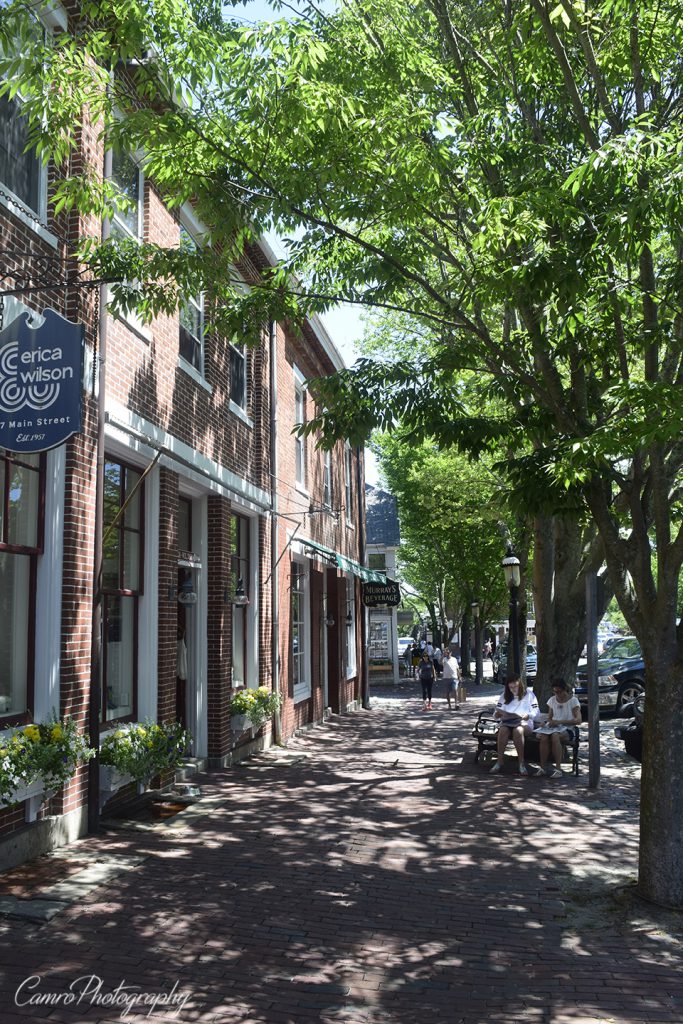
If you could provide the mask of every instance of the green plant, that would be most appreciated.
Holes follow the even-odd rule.
[[[230,703],[230,715],[246,715],[254,726],[258,727],[268,718],[280,708],[282,699],[280,694],[271,690],[264,685],[257,688],[245,688],[238,691],[233,697]]]
[[[164,771],[175,768],[181,761],[189,745],[190,737],[179,722],[159,724],[148,722],[142,723],[128,723],[118,727],[106,735],[102,741],[100,751],[100,764],[112,767],[138,781],[147,780]]]
[[[49,721],[26,726],[13,732],[0,748],[0,803],[8,803],[18,788],[29,786],[41,778],[46,791],[60,789],[70,780],[79,765],[91,759],[96,752],[88,746],[87,741],[72,718],[66,716],[62,721],[53,716]]]

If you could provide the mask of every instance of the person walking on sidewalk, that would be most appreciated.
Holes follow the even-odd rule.
[[[459,706],[457,702],[457,690],[461,680],[461,672],[457,659],[450,648],[447,648],[443,660],[443,678],[446,684],[446,698],[449,709],[454,706],[455,710],[459,710]]]
[[[533,732],[533,723],[539,712],[538,702],[533,690],[526,690],[519,676],[510,674],[493,716],[501,721],[497,737],[497,761],[490,770],[491,775],[500,772],[503,764],[505,750],[510,739],[512,739],[519,759],[519,774],[526,776],[528,772],[524,758],[524,745],[525,737]]]
[[[432,710],[432,693],[435,674],[433,663],[425,649],[422,653],[421,659],[417,669],[417,675],[422,687],[423,706],[423,710]]]

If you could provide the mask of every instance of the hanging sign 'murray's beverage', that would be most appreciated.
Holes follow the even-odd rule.
[[[25,311],[0,333],[0,447],[15,452],[32,453],[46,451],[59,445],[81,429],[81,398],[84,331],[82,325],[71,323],[54,310],[46,309],[43,313],[44,321],[39,328],[29,327],[30,313]]]

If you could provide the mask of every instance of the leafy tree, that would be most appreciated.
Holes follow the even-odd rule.
[[[683,24],[678,0],[552,0],[427,0],[419,7],[390,0],[357,0],[330,15],[309,4],[300,20],[245,28],[228,21],[206,28],[183,0],[87,0],[83,19],[47,53],[26,36],[16,58],[0,61],[12,89],[20,85],[38,148],[61,163],[75,144],[82,112],[105,121],[112,144],[143,150],[147,172],[169,204],[193,200],[222,257],[110,245],[83,249],[96,273],[142,282],[130,299],[150,315],[178,301],[178,283],[210,284],[218,298],[219,328],[323,309],[338,297],[402,311],[441,328],[440,350],[421,370],[366,361],[319,392],[328,430],[362,440],[373,426],[391,428],[397,418],[446,444],[465,436],[482,450],[512,430],[535,438],[531,453],[516,447],[509,465],[521,488],[542,490],[558,504],[585,502],[600,534],[616,598],[645,655],[648,689],[641,804],[640,891],[649,899],[683,907],[683,852],[678,824],[683,818],[683,632],[676,622],[676,598],[683,551],[681,520],[683,329],[681,126]],[[255,235],[274,226],[291,236],[288,260],[240,308],[231,289],[227,263]],[[471,418],[451,381],[466,369],[487,373],[508,404],[498,421]],[[96,170],[58,184],[55,201],[102,211],[112,198]],[[5,44],[18,4],[11,3],[0,27]],[[424,382],[439,384],[440,402],[425,394]]]

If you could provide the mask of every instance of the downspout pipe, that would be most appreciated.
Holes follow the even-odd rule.
[[[362,446],[356,446],[356,456],[358,512],[359,562],[365,567],[366,561],[366,528],[365,505],[365,485],[363,468],[364,464],[364,455]],[[370,710],[369,679],[368,646],[368,611],[361,601],[361,649],[362,655],[361,676],[361,689],[362,705],[365,710]]]
[[[278,398],[277,389],[277,323],[273,319],[269,326],[269,378],[270,400],[270,478],[271,500],[271,644],[272,690],[280,695],[279,630],[279,602],[278,513],[277,474],[278,470],[277,447],[278,442],[277,421]],[[274,741],[279,745],[282,741],[282,714],[279,708],[274,715]]]
[[[101,283],[99,287],[98,360],[97,368],[95,512],[94,531],[90,682],[88,708],[88,730],[89,744],[97,753],[88,765],[88,794],[87,809],[89,834],[97,833],[99,826],[99,735],[102,665],[102,587],[105,441],[106,373],[107,349],[107,284]],[[106,148],[104,156],[103,178],[108,181],[112,176],[112,149]],[[105,216],[102,223],[101,239],[104,244],[109,238],[111,231],[110,218]]]

